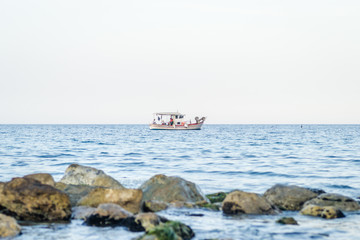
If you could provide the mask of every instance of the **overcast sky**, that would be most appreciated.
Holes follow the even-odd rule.
[[[180,0],[98,1],[54,0],[35,1],[1,0],[0,5],[0,123],[149,123],[152,119],[152,113],[159,111],[179,111],[190,115],[208,116],[208,123],[294,123],[298,124],[315,123],[360,123],[360,0],[304,0],[300,1],[280,0],[212,1]]]

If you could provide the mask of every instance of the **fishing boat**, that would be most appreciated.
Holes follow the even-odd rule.
[[[178,112],[157,112],[159,113],[154,113],[154,117],[153,121],[150,125],[150,129],[153,130],[200,130],[206,118],[207,117],[201,117],[203,118],[196,117],[192,122],[191,118],[190,120],[185,120],[185,114],[182,114]]]

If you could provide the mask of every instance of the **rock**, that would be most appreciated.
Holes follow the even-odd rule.
[[[40,183],[49,185],[53,187],[55,186],[55,182],[53,178],[50,174],[44,173],[38,173],[36,174],[32,174],[24,176],[24,178],[29,178],[34,179],[39,181]]]
[[[174,221],[169,221],[167,222],[159,225],[148,230],[144,235],[137,239],[140,240],[189,240],[195,236],[195,235],[192,229],[188,226],[180,222]]]
[[[72,164],[66,169],[65,174],[61,180],[59,181],[62,183],[76,185],[88,185],[93,186],[113,188],[117,188],[121,189],[124,188],[118,181],[111,177],[107,175],[101,170],[96,169],[91,167],[83,166],[76,164]]]
[[[175,201],[188,202],[194,202],[206,200],[207,202],[207,198],[203,195],[201,191],[197,185],[191,182],[185,180],[179,177],[169,177],[161,174],[154,176],[143,184],[141,185],[140,189],[142,189],[144,195],[143,198],[144,201],[149,200],[164,201],[162,202],[170,203]]]
[[[137,232],[140,231],[145,231],[145,227],[142,227],[141,223],[136,222],[133,214],[127,211],[118,205],[111,203],[104,204],[100,204],[96,209],[94,213],[89,216],[85,218],[84,224],[91,226],[105,227],[110,226],[114,227],[117,226],[122,226],[126,227],[131,231]]]
[[[21,228],[13,217],[7,216],[3,214],[0,214],[0,238],[8,237],[12,237],[17,235],[20,234]]]
[[[95,187],[87,185],[78,185],[66,184],[59,182],[57,182],[54,187],[64,192],[69,196],[71,204],[72,207],[76,206],[77,202],[83,197],[90,193],[93,189],[98,188],[96,187]]]
[[[345,217],[341,210],[334,208],[336,207],[330,206],[321,206],[311,205],[307,205],[301,210],[301,214],[325,218],[328,219],[341,218]]]
[[[235,191],[228,194],[224,200],[222,204],[222,209],[225,214],[274,214],[276,213],[275,209],[265,198],[254,193],[250,193],[241,191]]]
[[[280,210],[300,211],[302,207],[305,202],[320,195],[308,189],[296,186],[287,186],[278,184],[267,190],[264,194],[264,197],[273,205],[277,206]]]
[[[348,197],[338,194],[324,193],[326,194],[322,194],[315,198],[306,202],[303,207],[310,205],[327,206],[332,206],[342,211],[353,211],[360,210],[360,204],[352,198]]]
[[[145,200],[147,201],[143,201],[142,207],[142,211],[145,212],[156,212],[164,210],[168,208],[169,206],[169,204],[161,201],[149,200]]]
[[[217,192],[219,193],[215,193],[206,195],[206,196],[210,201],[211,203],[222,202],[225,198],[227,195],[227,193],[223,192]]]
[[[141,214],[137,214],[135,218],[135,222],[141,224],[141,225],[146,231],[160,224],[160,223],[164,223],[168,221],[166,218],[162,217],[159,216],[154,213],[139,213]]]
[[[71,218],[74,219],[80,219],[84,220],[88,217],[95,212],[96,208],[89,207],[85,206],[77,206],[72,208],[72,214]]]
[[[97,188],[92,190],[89,194],[80,199],[77,205],[81,206],[85,206],[96,207],[100,204],[105,203],[112,203],[120,205],[124,209],[133,213],[137,213],[140,211],[140,207],[142,198],[142,191],[137,189],[111,189]]]
[[[13,178],[11,181],[4,184],[0,193],[0,205],[3,210],[3,212],[20,220],[39,221],[60,221],[69,220],[71,215],[71,207],[69,197],[64,193],[48,185],[42,184],[37,180],[29,178]]]
[[[220,210],[220,207],[218,205],[211,203],[206,202],[208,201],[198,201],[200,202],[196,202],[195,204],[197,207],[204,208],[211,210],[218,211]]]
[[[297,221],[293,218],[291,217],[284,217],[279,219],[275,222],[278,223],[286,225],[298,225]]]

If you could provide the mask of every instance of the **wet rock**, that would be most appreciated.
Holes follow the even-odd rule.
[[[207,194],[206,196],[209,200],[211,203],[222,202],[226,197],[228,193],[222,192],[217,192],[219,193]]]
[[[0,238],[8,237],[12,237],[17,235],[20,233],[21,229],[21,228],[13,217],[7,216],[3,214],[0,214]]]
[[[29,178],[14,178],[9,182],[5,183],[0,189],[0,205],[3,210],[3,212],[20,220],[39,221],[58,221],[69,220],[71,215],[71,207],[69,197],[64,193],[48,185],[42,184],[37,180]]]
[[[164,223],[169,221],[166,218],[158,216],[157,214],[153,213],[140,213],[135,216],[135,222],[139,224],[147,231],[152,228],[159,225],[160,223]]]
[[[298,225],[297,221],[294,218],[290,217],[284,217],[279,219],[275,222],[282,224],[287,225]]]
[[[275,214],[276,212],[274,207],[263,197],[257,194],[240,191],[236,191],[229,193],[225,199],[222,204],[222,209],[225,214]]]
[[[311,205],[307,205],[301,210],[301,214],[324,218],[328,219],[341,218],[345,217],[341,210],[334,208],[336,207],[330,206],[321,206]]]
[[[186,202],[194,202],[206,200],[207,202],[207,198],[203,195],[201,191],[197,185],[191,182],[185,180],[179,177],[169,177],[161,174],[154,176],[143,184],[141,185],[140,189],[142,189],[144,195],[143,197],[144,201],[148,200],[152,200],[161,201],[169,203],[177,201]]]
[[[121,189],[124,188],[118,181],[104,173],[103,171],[90,167],[80,165],[76,164],[71,164],[66,170],[64,175],[60,181],[60,182],[65,184],[80,185],[88,185],[93,186],[113,188],[117,188]]]
[[[85,206],[77,206],[72,208],[72,214],[71,218],[74,219],[80,219],[84,220],[88,217],[95,212],[96,208],[89,207]]]
[[[40,183],[49,185],[53,187],[55,186],[55,182],[53,178],[50,174],[44,173],[38,173],[36,174],[30,174],[23,177],[25,178],[29,178],[34,179],[39,181]]]
[[[215,211],[219,211],[220,210],[220,206],[212,203],[208,203],[207,201],[198,201],[200,202],[196,202],[195,204],[197,207],[204,208]]]
[[[158,212],[167,209],[169,206],[169,204],[161,201],[149,200],[147,200],[143,202],[142,209],[143,212]]]
[[[348,197],[338,194],[324,193],[326,194],[322,194],[315,198],[306,202],[303,207],[310,205],[327,206],[332,206],[340,210],[345,211],[355,211],[360,210],[360,204],[352,198]]]
[[[174,221],[169,221],[167,222],[159,225],[148,230],[144,235],[137,239],[140,240],[151,240],[149,239],[156,240],[189,240],[195,236],[195,235],[192,229],[188,226],[180,222]]]
[[[106,227],[109,226],[113,227],[118,226],[122,226],[127,227],[131,231],[137,232],[140,231],[145,231],[145,227],[142,227],[141,222],[136,222],[133,214],[127,211],[118,205],[111,203],[107,203],[105,204],[100,204],[96,209],[94,213],[85,218],[84,224],[90,226]]]
[[[90,193],[93,189],[98,188],[96,187],[95,187],[87,185],[78,185],[66,184],[59,182],[57,182],[54,187],[64,192],[69,196],[71,204],[72,207],[76,206],[77,202],[83,197]]]
[[[320,195],[306,188],[295,186],[289,186],[278,184],[267,190],[264,194],[264,197],[273,205],[277,206],[280,210],[300,211],[302,207],[305,202]]]
[[[92,190],[89,194],[80,199],[77,205],[81,206],[85,206],[96,207],[103,203],[113,203],[119,205],[126,210],[133,213],[137,213],[140,211],[140,207],[142,198],[142,191],[137,189],[111,189],[97,188]]]

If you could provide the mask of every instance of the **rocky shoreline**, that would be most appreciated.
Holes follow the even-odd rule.
[[[204,195],[196,184],[177,177],[162,175],[155,175],[145,182],[137,189],[128,189],[115,179],[100,170],[90,167],[72,164],[67,169],[59,182],[55,182],[50,174],[40,173],[17,177],[8,182],[0,182],[0,237],[9,237],[21,234],[21,225],[23,221],[40,222],[69,222],[73,219],[81,219],[84,225],[99,227],[108,226],[112,227],[121,226],[133,232],[145,232],[138,239],[192,239],[196,233],[187,225],[161,216],[161,211],[170,208],[204,208],[214,211],[221,211],[226,215],[276,215],[284,211],[297,211],[304,215],[329,219],[346,217],[346,212],[360,210],[360,204],[352,198],[315,189],[310,189],[297,186],[277,184],[269,189],[263,194],[259,194],[237,190],[228,193],[222,192]],[[296,219],[286,218],[280,218],[277,223],[297,225]]]

